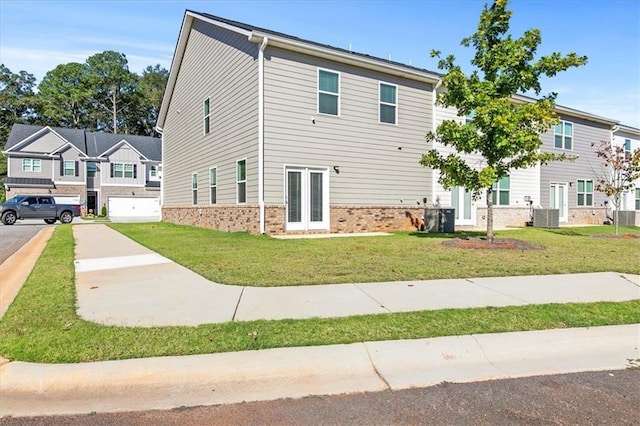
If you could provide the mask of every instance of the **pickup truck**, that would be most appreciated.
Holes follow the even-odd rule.
[[[53,196],[26,195],[18,195],[0,204],[0,220],[6,225],[13,225],[19,219],[42,219],[48,224],[53,224],[58,220],[62,223],[71,223],[74,217],[80,216],[81,212],[80,205],[60,204],[56,204],[55,200]]]

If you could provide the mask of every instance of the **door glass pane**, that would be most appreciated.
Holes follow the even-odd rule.
[[[310,218],[311,222],[321,222],[323,219],[323,198],[322,177],[322,173],[318,173],[310,172],[310,212],[311,216]]]
[[[471,204],[472,200],[471,193],[470,191],[465,191],[464,198],[464,219],[466,220],[470,220],[471,218]]]
[[[301,188],[301,172],[295,171],[289,171],[287,177],[287,194],[288,222],[301,222],[302,209]]]
[[[452,198],[451,205],[455,210],[455,218],[456,220],[460,219],[459,197],[459,187],[453,187],[451,191],[451,196]]]
[[[552,185],[550,188],[550,206],[552,209],[559,208],[557,207],[556,192],[556,186]]]
[[[564,203],[565,205],[564,196],[564,187],[562,184],[558,189],[558,207],[556,207],[560,209],[560,217],[564,217]]]

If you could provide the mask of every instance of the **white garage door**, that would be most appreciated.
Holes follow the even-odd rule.
[[[56,204],[70,204],[75,205],[80,204],[80,196],[63,196],[55,195],[54,197]]]
[[[108,200],[108,216],[111,218],[143,218],[151,220],[153,219],[160,220],[160,212],[159,197],[153,197],[148,198],[138,197],[119,197],[111,196]]]

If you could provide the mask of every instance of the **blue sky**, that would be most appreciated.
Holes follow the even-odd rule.
[[[386,58],[437,71],[436,61],[428,56],[431,49],[454,54],[467,71],[472,51],[459,45],[460,40],[474,32],[484,1],[470,0],[422,0],[404,1],[347,0],[331,1],[327,0],[181,1],[157,0],[102,1],[0,0],[0,61],[14,72],[24,70],[35,75],[39,82],[47,71],[62,63],[85,61],[90,55],[109,49],[126,54],[131,71],[139,73],[148,65],[160,64],[169,69],[185,9],[203,12],[331,45]],[[573,51],[590,58],[586,66],[569,70],[543,83],[543,93],[557,92],[559,104],[618,120],[625,124],[640,128],[640,0],[511,0],[510,7],[514,12],[511,23],[511,33],[517,37],[528,28],[540,28],[542,35],[541,54]]]

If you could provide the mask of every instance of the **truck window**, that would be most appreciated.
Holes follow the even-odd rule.
[[[37,199],[36,197],[28,197],[22,202],[27,202],[28,205],[31,205],[38,204]]]
[[[51,200],[50,198],[42,197],[40,199],[40,204],[52,204]]]

